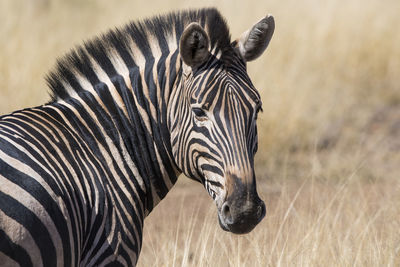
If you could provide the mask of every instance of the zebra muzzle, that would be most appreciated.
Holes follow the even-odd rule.
[[[223,230],[231,232],[237,234],[244,234],[249,232],[253,230],[258,223],[265,217],[266,211],[265,205],[263,201],[256,195],[252,200],[242,200],[242,198],[228,198],[222,205],[218,212],[219,223]]]

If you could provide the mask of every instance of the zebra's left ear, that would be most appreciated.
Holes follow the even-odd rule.
[[[268,45],[272,37],[274,31],[275,25],[274,19],[272,15],[268,15],[257,23],[250,29],[242,34],[240,38],[233,42],[232,45],[236,48],[238,52],[241,56],[246,62],[251,61],[257,58],[264,52]]]
[[[180,39],[180,53],[181,57],[185,64],[189,65],[191,67],[196,67],[202,64],[208,59],[209,55],[209,38],[207,34],[201,26],[195,22],[191,22],[185,29]]]

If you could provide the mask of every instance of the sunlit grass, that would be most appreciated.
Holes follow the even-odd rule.
[[[268,213],[263,222],[249,235],[235,236],[219,229],[215,208],[202,187],[182,178],[179,184],[155,210],[146,221],[143,250],[140,260],[140,266],[390,266],[400,265],[400,73],[400,1],[394,0],[381,1],[377,0],[321,1],[317,0],[225,1],[160,1],[108,1],[15,0],[0,2],[0,114],[26,107],[39,105],[49,100],[44,77],[56,60],[76,44],[107,29],[124,24],[130,20],[147,17],[177,9],[207,6],[217,6],[228,21],[234,39],[260,18],[269,13],[274,15],[277,28],[267,51],[258,61],[248,63],[249,74],[262,96],[264,112],[259,116],[259,150],[256,160],[256,168],[259,190],[266,201]]]
[[[265,183],[260,187],[267,206],[267,217],[251,234],[238,236],[227,233],[219,228],[215,209],[206,195],[200,188],[181,181],[174,190],[146,220],[143,249],[139,261],[139,266],[397,266],[400,262],[400,236],[398,230],[400,226],[400,188],[398,183],[372,183],[358,182],[358,173],[349,176],[346,182],[334,183],[327,181],[318,181],[311,177],[302,181],[286,180]]]

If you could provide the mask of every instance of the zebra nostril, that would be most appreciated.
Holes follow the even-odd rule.
[[[231,213],[230,215],[230,209],[229,205],[225,202],[222,207],[222,213],[225,218],[226,218],[230,217]]]

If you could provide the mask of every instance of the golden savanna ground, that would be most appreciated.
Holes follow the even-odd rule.
[[[236,236],[222,231],[218,225],[215,208],[202,186],[182,177],[173,190],[145,221],[143,249],[139,261],[139,266],[400,266],[400,0],[328,0],[212,1],[112,1],[0,0],[0,114],[17,109],[41,104],[48,100],[47,89],[43,78],[58,57],[83,40],[109,28],[122,25],[128,21],[182,8],[216,6],[228,20],[234,38],[267,13],[273,14],[276,21],[275,33],[267,52],[257,61],[249,64],[249,73],[262,95],[264,113],[259,116],[259,150],[256,160],[256,171],[259,191],[267,206],[267,217],[250,235]]]

